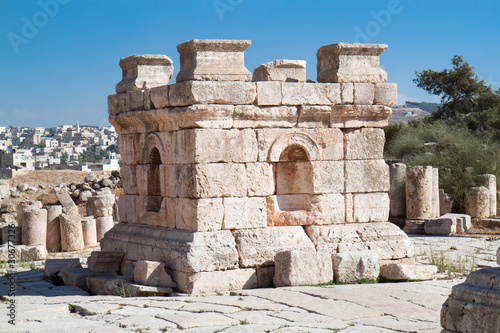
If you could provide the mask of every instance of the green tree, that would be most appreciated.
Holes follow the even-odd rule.
[[[431,94],[441,96],[442,104],[435,113],[429,116],[430,120],[445,120],[452,124],[463,125],[467,127],[472,133],[478,136],[500,139],[500,89],[495,91],[483,80],[478,78],[474,71],[474,68],[464,61],[462,56],[455,55],[452,60],[453,68],[440,71],[436,71],[429,69],[420,72],[416,72],[417,77],[414,81],[418,87],[422,88]]]

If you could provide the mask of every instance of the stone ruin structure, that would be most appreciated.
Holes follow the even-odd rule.
[[[278,256],[293,262],[294,255],[277,255],[289,251],[338,254],[370,250],[380,262],[380,272],[401,272],[404,259],[412,264],[413,248],[405,233],[389,221],[389,168],[383,159],[384,130],[391,112],[389,106],[396,103],[396,84],[386,83],[387,74],[379,67],[379,57],[387,45],[337,43],[320,47],[317,53],[317,82],[305,82],[305,61],[277,60],[258,67],[253,76],[244,66],[244,52],[251,41],[227,40],[192,40],[178,45],[180,69],[175,83],[168,84],[173,72],[172,60],[164,55],[135,55],[120,60],[124,78],[116,86],[117,93],[108,97],[109,120],[119,133],[118,146],[124,163],[122,171],[124,193],[119,200],[120,223],[112,228],[100,242],[103,253],[121,252],[123,256],[120,267],[120,274],[132,277],[136,263],[146,260],[162,263],[181,292],[197,293],[268,286],[272,283]],[[315,275],[311,270],[304,275]]]

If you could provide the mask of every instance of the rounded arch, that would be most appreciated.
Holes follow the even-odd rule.
[[[304,161],[305,160],[312,161],[320,159],[320,155],[318,145],[311,137],[303,133],[290,133],[278,137],[272,145],[269,152],[269,162],[297,161],[297,154],[300,154]],[[288,153],[284,154],[287,149]],[[287,158],[293,158],[290,160]]]
[[[150,162],[151,153],[154,148],[158,151],[161,161],[165,161],[166,156],[164,156],[165,148],[164,150],[164,145],[161,139],[157,134],[151,133],[146,137],[144,147],[142,153],[142,163],[145,164],[149,164]]]

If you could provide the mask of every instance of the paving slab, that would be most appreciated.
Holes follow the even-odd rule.
[[[216,313],[194,313],[188,312],[167,310],[163,310],[160,314],[157,315],[157,318],[166,320],[175,323],[179,328],[183,329],[199,327],[221,326],[224,327],[228,326],[237,325],[241,322],[225,315],[220,314]]]
[[[196,313],[207,312],[214,312],[226,314],[230,313],[234,313],[240,311],[241,309],[237,307],[224,305],[213,304],[193,302],[194,303],[188,303],[181,308],[180,309],[180,310],[185,311]]]

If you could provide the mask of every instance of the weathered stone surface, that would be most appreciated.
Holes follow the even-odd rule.
[[[21,260],[26,261],[37,261],[46,259],[48,255],[48,253],[45,246],[43,245],[33,245],[29,246],[24,245],[20,246],[16,246],[16,257]]]
[[[294,145],[301,146],[307,153],[308,160],[313,161],[317,160],[326,161],[330,160],[335,161],[342,160],[344,155],[343,142],[343,133],[338,129],[323,128],[307,129],[256,129],[259,150],[258,157],[258,162],[271,162],[286,161],[289,159],[282,153]]]
[[[452,332],[496,332],[500,331],[500,303],[498,286],[500,286],[500,268],[485,268],[473,272],[467,277],[466,281],[453,287],[451,294],[442,307],[441,312],[441,326],[446,329]]]
[[[245,197],[239,198],[227,198],[223,198],[223,212],[224,216],[223,220],[222,229],[240,229],[259,228],[263,228],[267,226],[267,218],[266,197],[257,197],[249,198]]]
[[[345,158],[349,160],[378,159],[383,159],[383,152],[385,141],[384,129],[374,128],[362,128],[360,129],[352,129],[344,130],[345,144]]]
[[[372,250],[376,252],[380,259],[400,259],[413,257],[413,246],[405,233],[395,225],[389,222],[373,222],[369,223],[363,223],[324,225],[319,226],[311,225],[305,227],[306,232],[315,245],[317,250],[333,253],[340,253],[348,251],[355,251]]]
[[[445,235],[458,234],[465,233],[472,225],[470,216],[465,214],[458,214],[448,213],[438,218],[430,219],[425,221],[425,233],[432,235]]]
[[[246,166],[247,183],[248,189],[248,196],[264,196],[273,194],[275,190],[273,168],[271,164],[265,163],[248,163],[244,166]]]
[[[496,176],[491,174],[485,174],[479,176],[477,182],[479,186],[483,186],[487,188],[489,192],[489,215],[490,217],[498,215],[497,214],[497,185]]]
[[[232,105],[251,104],[255,101],[256,95],[256,87],[255,83],[247,82],[236,82],[238,81],[226,82],[198,81],[188,81],[170,85],[169,92],[169,98],[171,106],[186,106],[194,104],[228,104]]]
[[[130,107],[131,111],[138,111],[146,109],[145,103],[146,95],[149,94],[149,90],[145,91],[146,90],[138,90],[134,91],[129,91],[126,93],[130,95]],[[147,109],[149,109],[150,105],[147,105]]]
[[[160,109],[169,107],[170,105],[168,98],[168,92],[169,86],[166,85],[153,88],[149,89],[150,101],[152,105],[152,108],[156,109]]]
[[[176,199],[175,212],[175,227],[179,229],[195,231],[214,231],[221,230],[224,216],[224,212],[223,199],[221,198],[193,199],[181,198]]]
[[[45,209],[41,209],[41,202],[33,202],[27,201],[25,202],[20,202],[17,206],[17,220],[22,232],[22,243],[25,245],[39,245],[46,246],[47,230],[47,212]]]
[[[439,200],[440,216],[447,214],[452,212],[453,206],[454,201],[453,200],[449,194],[445,193],[443,189],[439,189]]]
[[[133,55],[128,57],[120,59],[120,66],[122,69],[122,79],[116,86],[116,93],[123,93],[129,91],[138,90],[160,86],[167,85],[173,73],[172,59],[164,55]]]
[[[425,233],[425,224],[427,220],[414,220],[406,219],[405,224],[403,229],[405,233],[410,234],[417,234],[424,235]]]
[[[94,216],[88,216],[90,217],[85,217],[81,219],[82,225],[82,231],[85,247],[93,247],[98,245],[97,241],[97,237],[96,220],[92,217]]]
[[[240,266],[245,267],[252,267],[264,265],[272,265],[277,253],[289,250],[314,250],[314,245],[307,236],[302,227],[294,226],[258,229],[249,229],[233,230],[233,234],[236,240],[236,246],[239,254]]]
[[[64,258],[62,259],[47,259],[45,262],[44,276],[48,278],[52,278],[56,277],[58,273],[62,270],[66,268],[81,268],[80,260],[77,258]]]
[[[281,87],[281,82],[256,82],[256,104],[260,106],[267,105],[281,105],[282,100]]]
[[[382,158],[377,160],[351,160],[345,161],[345,191],[349,193],[370,192],[374,192],[389,191],[390,186],[389,177],[389,167]]]
[[[177,271],[173,271],[172,276],[177,283],[177,287],[180,291],[196,295],[209,293],[213,294],[219,292],[232,290],[236,290],[256,288],[258,286],[257,275],[255,269],[248,268],[244,269],[234,269],[223,271],[188,273]]]
[[[385,261],[380,264],[380,276],[386,280],[395,281],[420,281],[431,280],[435,278],[437,271],[437,266],[431,265],[422,265],[408,264],[396,262]]]
[[[371,83],[354,83],[354,104],[357,105],[370,105],[374,104],[375,85]]]
[[[212,39],[202,40],[194,39],[177,45],[177,49],[180,55],[180,70],[175,81],[180,82],[192,80],[203,81],[251,81],[251,73],[244,67],[244,52],[251,43],[249,40],[230,40]]]
[[[111,216],[113,215],[113,206],[115,202],[115,197],[113,194],[105,192],[101,192],[96,195],[88,199],[88,202],[91,208],[94,217]]]
[[[497,257],[496,260],[498,265],[499,264],[500,266],[500,247],[498,248],[496,253]]]
[[[270,196],[266,197],[267,203],[267,222],[268,226],[285,226],[330,224],[341,223],[345,222],[345,208],[344,195],[337,193],[333,194],[313,195],[298,194]]]
[[[376,83],[385,82],[387,78],[387,73],[380,68],[379,61],[380,54],[384,52],[388,45],[381,44],[361,44],[335,43],[320,47],[317,52],[317,78],[318,82],[363,82]]]
[[[281,60],[276,60],[263,64],[256,68],[254,70],[252,81],[272,81],[295,82],[305,82],[306,78],[306,62],[302,60],[289,60],[283,59]]]
[[[142,260],[150,260],[164,262],[167,268],[185,272],[195,272],[221,270],[233,269],[238,267],[238,253],[236,249],[235,238],[228,229],[215,232],[197,232],[128,223],[120,223],[107,233],[106,237],[101,240],[101,250],[106,251],[121,251],[127,254],[127,259],[135,261]],[[122,241],[123,237],[127,237],[130,241],[126,243]]]
[[[357,128],[386,127],[388,124],[388,120],[392,112],[389,107],[378,105],[333,105],[330,120],[330,127],[341,128]]]
[[[385,192],[380,192],[378,193],[366,193],[346,194],[346,222],[384,222],[388,220],[389,216],[389,207],[390,203],[388,194]]]
[[[98,243],[105,235],[114,225],[113,216],[100,216],[102,217],[97,217],[95,218],[96,230],[96,239]]]
[[[134,282],[142,285],[163,287],[168,288],[175,288],[177,284],[173,282],[169,274],[165,271],[165,267],[164,263],[154,261],[140,260],[135,264],[134,273]]]
[[[433,168],[432,171],[432,218],[436,218],[440,216],[440,207],[439,186],[439,172],[438,168]]]
[[[3,185],[0,185],[0,199],[4,199],[9,198],[11,194],[10,188],[11,187],[7,184]]]
[[[108,95],[108,113],[111,115],[118,115],[118,114],[130,111],[130,95],[125,93],[120,94]]]
[[[235,197],[246,196],[247,190],[247,179],[245,171],[245,164],[229,163],[212,163],[208,164],[182,165],[176,166],[175,173],[176,184],[177,188],[176,192],[178,197],[204,198],[223,197],[230,196]]]
[[[235,107],[233,126],[236,128],[243,128],[282,127],[293,127],[297,124],[298,110],[296,106],[260,106],[262,107],[251,105],[240,105]]]
[[[389,166],[390,182],[389,196],[390,200],[390,217],[395,217],[402,218],[406,217],[406,194],[405,190],[406,184],[406,165],[402,163],[394,163]]]
[[[184,107],[177,107],[172,110],[170,114],[176,125],[174,129],[181,128],[179,129],[190,128],[233,128],[234,105],[214,104],[195,104]]]
[[[305,128],[328,128],[330,121],[330,116],[332,111],[331,106],[313,105],[303,105],[299,107],[298,127]]]
[[[378,261],[379,257],[375,251],[349,251],[347,252],[334,253],[332,256],[334,276],[336,282],[351,283],[364,279],[371,280],[375,280],[378,278],[380,269]]]
[[[174,134],[174,163],[207,163],[230,162],[236,162],[240,163],[247,162],[256,162],[258,153],[257,138],[255,132],[250,129],[237,130],[237,129],[226,130],[222,129],[194,129],[178,131]]]
[[[333,280],[333,269],[332,265],[331,254],[326,252],[307,251],[295,250],[290,250],[277,253],[275,257],[275,272],[273,281],[276,287],[287,286],[296,286],[308,284],[317,284],[328,283]]]
[[[56,252],[60,250],[61,245],[60,226],[60,222],[59,217],[62,213],[62,206],[58,205],[47,205],[43,207],[47,212],[47,230],[46,247],[49,252]]]
[[[467,193],[466,191],[465,199],[466,213],[473,218],[488,218],[490,215],[490,205],[489,201],[490,199],[490,195],[489,190],[485,187],[481,186],[471,188]]]
[[[2,243],[5,244],[8,242],[11,244],[16,245],[21,245],[21,241],[22,233],[21,227],[15,226],[14,227],[7,225],[9,226],[4,227],[0,229],[1,231]]]
[[[286,105],[330,105],[339,104],[341,101],[340,88],[340,84],[328,83],[330,84],[294,82],[284,82],[282,85],[282,103]]]
[[[114,251],[93,251],[87,261],[88,267],[89,270],[96,273],[117,273],[120,269],[120,265],[122,260],[124,256],[124,252]]]
[[[406,215],[408,219],[427,219],[433,217],[433,168],[429,166],[415,166],[413,167],[408,167],[406,173]]]
[[[54,188],[54,192],[57,198],[63,207],[64,208],[68,208],[75,207],[76,205],[71,197],[68,193],[66,188],[65,187],[59,188],[55,187],[57,188]]]
[[[379,105],[391,106],[397,104],[397,83],[377,83],[375,85],[374,100],[374,104]]]
[[[123,163],[127,165],[136,165],[142,163],[142,151],[137,148],[141,147],[141,134],[120,134],[117,139],[118,148],[122,157]]]
[[[342,104],[353,104],[354,102],[354,83],[341,83],[341,94]]]
[[[95,275],[95,273],[91,272],[88,268],[70,267],[66,267],[60,271],[58,275],[63,281],[65,286],[75,286],[85,291],[89,291],[86,280],[87,280],[87,277]]]

